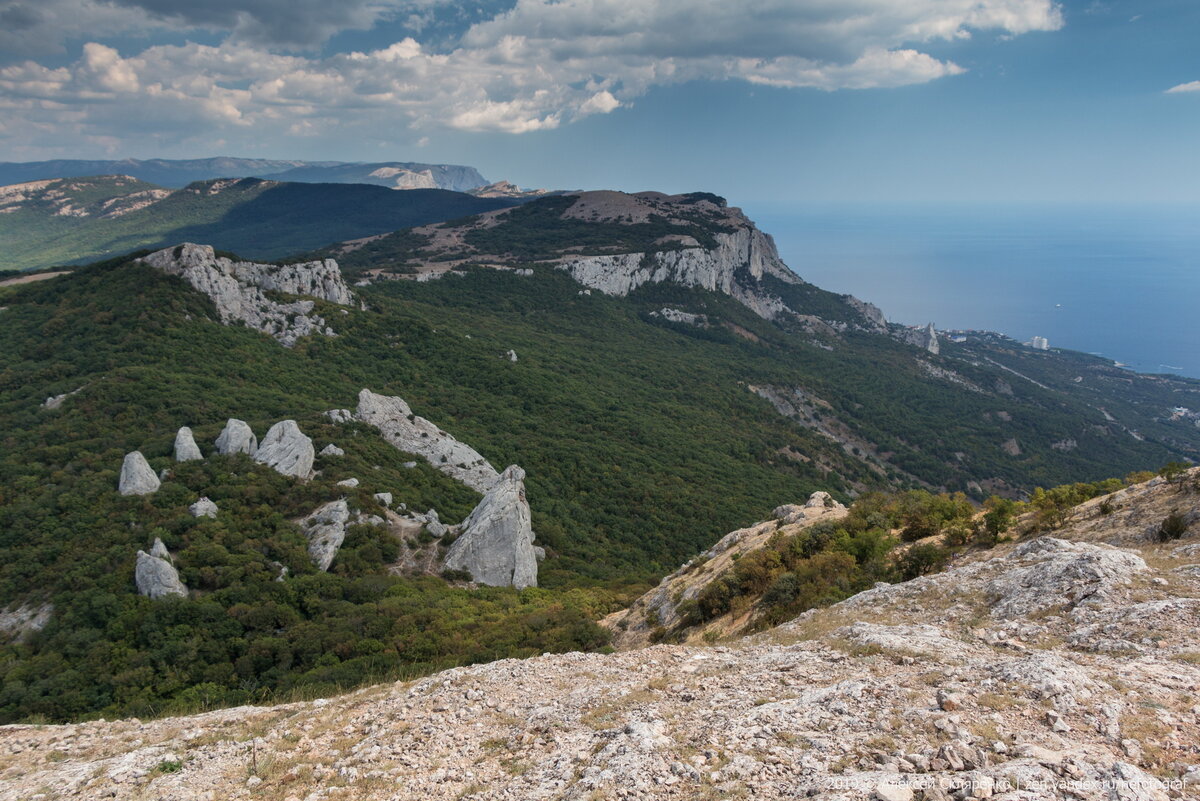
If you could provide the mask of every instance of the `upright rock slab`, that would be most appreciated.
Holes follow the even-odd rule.
[[[322,571],[328,571],[344,540],[350,516],[349,507],[344,499],[325,504],[317,509],[301,522],[302,530],[308,542],[308,553],[315,566]]]
[[[194,503],[189,506],[189,511],[193,517],[203,517],[216,518],[219,510],[217,504],[205,496],[200,498]]]
[[[256,452],[254,459],[284,475],[302,479],[306,479],[311,475],[315,454],[312,439],[303,434],[294,420],[285,420],[277,423],[270,428]]]
[[[218,454],[229,455],[237,453],[245,453],[253,457],[258,451],[258,441],[249,425],[241,420],[230,418],[215,442]]]
[[[188,591],[180,579],[177,571],[167,558],[152,554],[159,553],[167,553],[161,542],[157,539],[150,555],[140,549],[137,554],[137,562],[135,570],[135,582],[139,594],[154,599],[158,599],[171,596],[187,597]]]
[[[537,558],[533,541],[530,509],[526,499],[523,481],[526,472],[514,465],[507,468],[492,488],[462,524],[460,535],[451,546],[445,562],[446,569],[467,570],[475,581],[494,586],[528,587],[537,585]]]
[[[174,444],[174,457],[177,462],[183,462],[195,460],[201,460],[203,456],[194,438],[192,430],[186,426],[180,428],[177,433]]]
[[[488,492],[500,476],[493,466],[476,451],[424,418],[414,415],[405,401],[399,397],[378,395],[364,388],[360,393],[355,418],[378,429],[388,442],[400,450],[422,456],[436,469],[481,492]]]
[[[120,475],[118,488],[121,495],[129,496],[134,495],[147,495],[155,492],[161,487],[161,481],[151,468],[143,455],[138,450],[125,455]]]
[[[175,247],[163,249],[140,259],[143,263],[181,278],[212,300],[222,323],[227,325],[239,321],[273,337],[286,347],[294,346],[298,338],[312,334],[334,334],[323,318],[312,313],[315,304],[310,299],[283,303],[268,298],[267,291],[311,297],[347,306],[353,299],[336,263],[332,259],[287,265],[272,265],[247,262],[236,262],[224,257],[218,257],[211,246],[185,243]]]

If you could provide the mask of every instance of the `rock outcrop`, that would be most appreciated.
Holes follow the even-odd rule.
[[[940,354],[940,344],[933,322],[924,327],[900,329],[897,336],[902,341],[925,350],[932,354]]]
[[[125,456],[120,474],[118,490],[121,495],[129,496],[134,495],[147,495],[155,492],[161,487],[161,481],[151,468],[140,450],[129,453]]]
[[[135,572],[135,583],[139,594],[154,599],[158,599],[171,596],[187,597],[189,591],[180,579],[177,571],[171,563],[169,554],[160,539],[156,539],[150,553],[138,550]]]
[[[222,455],[231,455],[237,453],[245,453],[251,456],[255,455],[258,449],[258,441],[249,425],[241,420],[230,418],[216,440],[215,445],[218,453]]]
[[[720,292],[732,296],[764,318],[773,319],[788,308],[783,301],[760,288],[757,282],[767,275],[789,284],[803,283],[780,259],[773,239],[742,217],[740,226],[733,231],[713,234],[716,244],[713,248],[692,247],[648,253],[634,253],[564,258],[559,265],[577,281],[588,287],[610,295],[625,296],[643,284],[668,282]]]
[[[315,452],[311,438],[303,434],[294,420],[285,420],[277,423],[271,427],[259,446],[254,456],[256,461],[274,469],[283,475],[306,480],[311,475]]]
[[[312,334],[333,334],[332,330],[323,318],[313,313],[314,302],[310,300],[280,302],[268,296],[268,292],[311,297],[342,305],[351,305],[352,297],[336,263],[331,259],[297,264],[273,265],[234,261],[216,255],[211,246],[185,243],[147,255],[141,261],[166,273],[180,277],[212,300],[222,323],[241,322],[273,337],[287,347],[294,346],[299,338]]]
[[[177,462],[181,462],[197,460],[201,460],[203,456],[194,438],[193,432],[190,428],[185,426],[180,428],[177,433],[174,444],[174,457]]]
[[[525,473],[519,466],[508,467],[478,505],[461,525],[459,535],[450,548],[445,561],[446,569],[467,570],[475,581],[494,586],[513,586],[519,588],[537,585],[537,559],[534,551],[530,512],[523,483]]]
[[[404,400],[398,397],[378,395],[364,388],[359,394],[355,418],[376,428],[388,442],[400,450],[422,456],[436,469],[480,492],[486,492],[496,483],[499,474],[492,465],[471,447],[461,442],[426,419],[415,415]]]
[[[217,504],[205,496],[200,498],[194,503],[189,506],[189,511],[192,516],[197,518],[202,517],[216,518],[219,510]]]
[[[324,504],[300,522],[302,530],[308,542],[307,551],[314,565],[321,571],[328,571],[345,538],[347,526],[350,520],[350,512],[347,502],[343,499]]]
[[[343,449],[332,443],[325,446],[319,453],[318,455],[324,457],[335,456],[344,456],[345,452]]]

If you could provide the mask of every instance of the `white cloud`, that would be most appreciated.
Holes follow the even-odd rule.
[[[0,68],[0,113],[7,123],[0,140],[12,148],[82,139],[107,143],[131,135],[176,144],[191,136],[208,143],[238,130],[269,136],[360,135],[416,140],[432,129],[520,133],[551,129],[588,115],[610,113],[656,87],[694,80],[737,80],[778,88],[881,89],[927,82],[964,71],[923,51],[931,42],[967,39],[978,32],[1005,36],[1057,29],[1064,23],[1054,0],[761,0],[736,4],[723,0],[517,0],[513,8],[469,27],[451,47],[435,48],[409,37],[379,49],[314,57],[279,53],[270,41],[313,41],[347,27],[363,27],[392,13],[422,13],[451,4],[446,0],[354,0],[345,4],[300,0],[289,3],[296,19],[275,25],[277,0],[222,0],[209,4],[164,0],[122,0],[115,6],[92,0],[44,0],[38,20],[26,13],[29,26],[63,19],[71,7],[97,21],[99,35],[122,26],[147,31],[157,26],[227,30],[222,44],[156,45],[125,56],[97,41],[88,43],[75,63],[53,68],[29,61]],[[28,9],[11,0],[0,0],[0,13],[20,18]]]
[[[1199,80],[1177,85],[1166,90],[1166,93],[1183,93],[1200,92],[1200,80]]]

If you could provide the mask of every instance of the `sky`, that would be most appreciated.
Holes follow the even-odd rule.
[[[743,204],[1064,202],[1069,203],[1200,203],[1200,3],[1190,0],[381,0],[0,0],[0,162],[64,158],[188,158],[226,155],[315,160],[457,162],[528,187],[717,192]]]

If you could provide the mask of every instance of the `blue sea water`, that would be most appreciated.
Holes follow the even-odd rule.
[[[1025,342],[1035,335],[1047,337],[1051,346],[1096,353],[1140,371],[1200,377],[1200,208],[1144,206],[881,207],[877,206],[795,207],[760,205],[744,209],[763,229],[774,236],[784,261],[803,278],[828,290],[853,294],[881,307],[890,321],[912,324],[936,323],[939,329],[971,328],[998,331]]]

